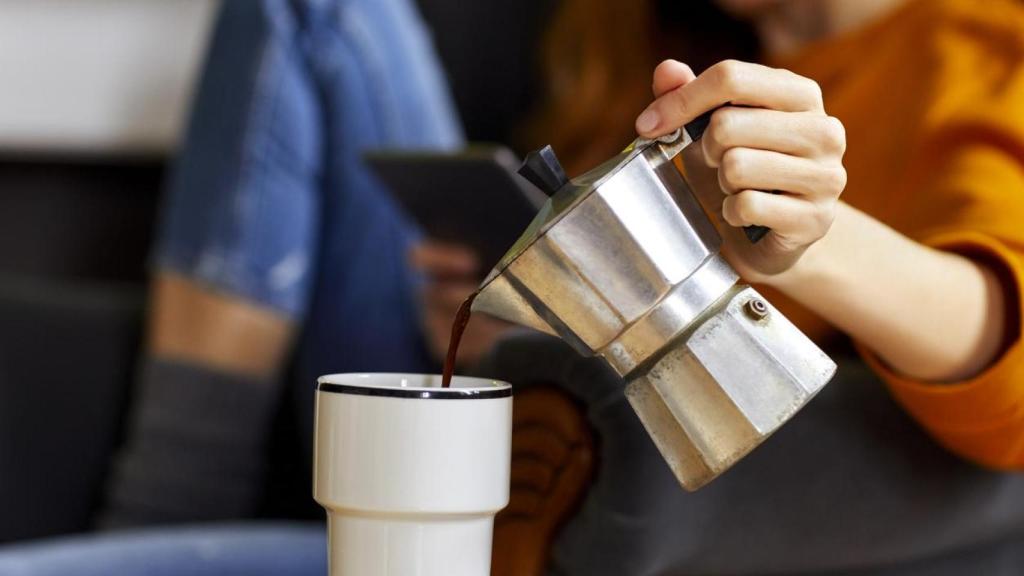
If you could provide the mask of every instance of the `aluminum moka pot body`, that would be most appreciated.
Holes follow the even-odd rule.
[[[721,238],[672,161],[691,140],[682,130],[668,142],[638,141],[617,157],[557,189],[528,230],[484,282],[472,308],[558,336],[582,354],[601,356],[626,382],[625,394],[683,488],[694,490],[716,477],[774,432],[829,381],[836,365],[809,339],[740,278],[720,255]]]

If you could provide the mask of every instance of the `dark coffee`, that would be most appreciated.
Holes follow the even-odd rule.
[[[453,376],[458,349],[462,336],[471,317],[472,311],[471,309],[473,302],[479,293],[479,289],[468,297],[460,306],[457,312],[452,326],[449,344],[443,369],[442,383],[442,387],[449,388]]]

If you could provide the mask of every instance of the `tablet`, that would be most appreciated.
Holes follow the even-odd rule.
[[[481,263],[481,279],[493,268],[524,231],[546,199],[543,193],[516,173],[521,163],[513,152],[501,146],[473,145],[461,150],[451,152],[382,150],[367,152],[365,158],[371,168],[393,195],[407,214],[421,226],[427,236],[441,241],[462,244],[476,251]]]

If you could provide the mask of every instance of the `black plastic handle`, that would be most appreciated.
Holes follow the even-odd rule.
[[[538,150],[529,152],[518,173],[550,197],[568,183],[569,179],[550,145]]]
[[[719,108],[717,108],[703,114],[683,127],[692,140],[696,141],[700,139],[704,133],[710,122],[712,114]],[[744,227],[743,230],[746,236],[751,243],[757,243],[762,239],[770,232],[770,228],[763,226],[753,225]],[[778,193],[776,190],[770,193]]]

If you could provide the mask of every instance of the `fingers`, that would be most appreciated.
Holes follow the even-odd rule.
[[[636,128],[641,136],[652,138],[666,134],[698,117],[702,113],[728,103],[736,105],[771,109],[786,112],[810,112],[823,113],[821,90],[815,82],[785,70],[771,68],[756,64],[727,60],[714,65],[690,82],[668,91],[657,98],[637,119]]]
[[[845,131],[841,122],[832,117],[814,113],[789,113],[772,110],[727,106],[715,111],[700,142],[706,163],[712,167],[718,167],[725,152],[730,149],[740,147],[775,151],[800,157],[813,158],[842,157],[846,146]]]
[[[652,91],[656,98],[671,90],[678,88],[694,80],[697,77],[689,66],[681,62],[669,59],[662,62],[655,68],[653,80]]]
[[[735,61],[720,62],[694,78],[686,65],[675,61],[664,61],[655,71],[653,82],[655,100],[636,120],[637,133],[652,139],[670,133],[713,109],[711,120],[698,145],[688,147],[683,154],[687,178],[708,214],[733,227],[764,226],[772,230],[765,242],[751,244],[738,229],[723,230],[725,255],[744,277],[771,278],[792,267],[809,245],[824,237],[830,227],[847,177],[841,161],[846,147],[843,124],[825,114],[821,90],[816,82],[788,71]]]
[[[722,217],[729,224],[736,227],[759,225],[771,228],[773,234],[784,240],[784,243],[795,247],[806,245],[819,239],[828,231],[834,217],[836,199],[829,199],[817,202],[810,202],[805,199],[782,194],[771,194],[755,190],[743,190],[725,199],[722,205]]]
[[[428,240],[411,248],[408,255],[410,265],[422,272],[435,277],[463,277],[475,275],[479,268],[478,260],[474,252],[464,246]]]
[[[793,156],[777,152],[744,148],[730,148],[723,154],[718,171],[719,185],[724,193],[731,194],[747,189],[782,191],[814,199],[833,199],[839,197],[846,185],[846,172],[840,161],[826,162]]]

